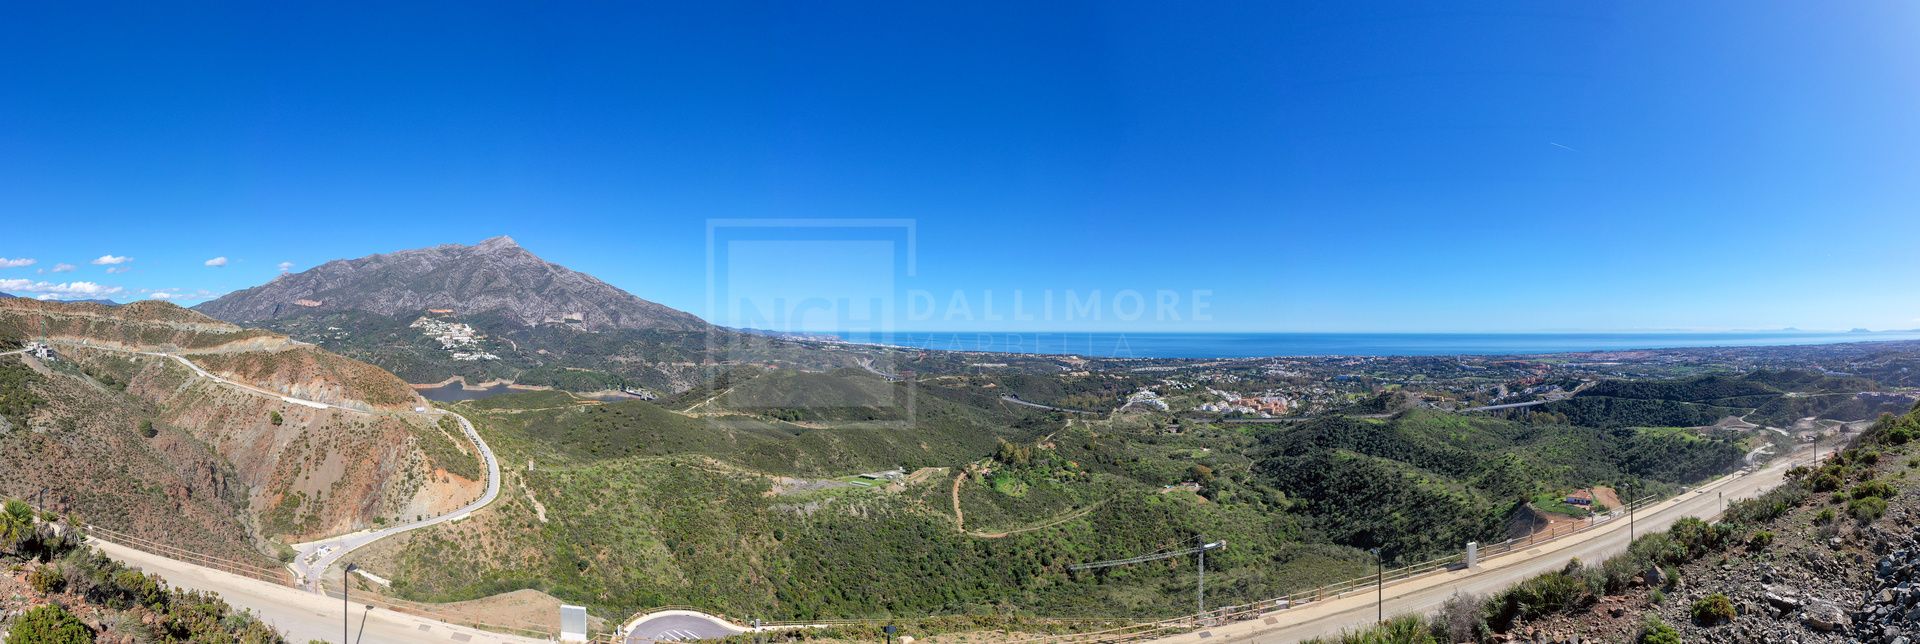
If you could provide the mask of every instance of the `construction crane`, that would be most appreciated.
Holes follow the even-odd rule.
[[[1225,547],[1227,541],[1223,540],[1207,543],[1203,535],[1195,540],[1202,542],[1199,546],[1178,550],[1161,552],[1120,559],[1070,565],[1069,569],[1075,571],[1091,570],[1139,563],[1189,555],[1197,555],[1196,593],[1198,613],[1205,614],[1204,587],[1205,557],[1206,551]]]

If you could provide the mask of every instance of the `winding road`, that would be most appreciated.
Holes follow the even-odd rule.
[[[345,556],[355,550],[390,536],[431,526],[463,519],[493,502],[499,494],[501,476],[496,457],[468,419],[451,411],[439,411],[456,419],[467,436],[477,448],[486,465],[487,470],[486,489],[478,499],[452,512],[418,521],[378,529],[362,531],[294,545],[297,554],[295,560],[291,565],[302,587],[314,592],[322,592],[321,581],[327,570]]]
[[[415,414],[435,419],[443,415],[455,418],[468,438],[476,447],[487,468],[485,491],[478,499],[450,513],[417,521],[377,529],[361,531],[293,545],[297,555],[290,567],[296,575],[296,583],[302,588],[315,593],[323,592],[321,581],[328,569],[349,553],[389,536],[462,519],[493,502],[499,496],[501,475],[496,456],[468,419],[454,412],[436,409]],[[213,374],[184,356],[173,353],[142,351],[81,343],[76,344],[86,348],[144,355],[171,359],[185,366],[201,377],[253,394],[278,399],[283,402],[314,408],[372,415],[384,413],[289,396]]]
[[[1014,395],[1006,395],[1001,397],[1002,400],[1008,402],[1030,407],[1062,412],[1098,415],[1102,412],[1057,407],[1023,400]]]

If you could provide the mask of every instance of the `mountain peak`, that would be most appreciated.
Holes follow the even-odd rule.
[[[706,330],[709,325],[696,316],[642,299],[595,278],[540,259],[506,236],[497,236],[471,246],[451,244],[329,262],[300,273],[285,274],[263,285],[231,293],[196,306],[195,310],[230,322],[248,322],[359,310],[385,316],[413,316],[431,309],[448,309],[460,315],[499,313],[526,326],[557,324],[588,331],[621,329]]]
[[[518,244],[509,236],[505,235],[498,236],[486,239],[478,243],[475,248],[482,250],[495,250],[516,248],[520,248]]]

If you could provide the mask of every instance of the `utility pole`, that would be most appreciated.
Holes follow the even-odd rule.
[[[1628,500],[1626,501],[1629,511],[1629,549],[1635,538],[1635,526],[1634,522],[1635,510],[1635,506],[1632,486],[1629,484],[1625,486],[1628,490]]]
[[[1196,586],[1197,604],[1197,615],[1204,615],[1206,611],[1204,599],[1205,550],[1206,541],[1204,535],[1197,535],[1196,540],[1202,547],[1197,554],[1198,573]]]
[[[1377,623],[1384,624],[1384,563],[1381,554],[1381,548],[1376,547],[1369,550],[1376,557],[1377,573],[1377,600],[1376,604],[1377,612]]]

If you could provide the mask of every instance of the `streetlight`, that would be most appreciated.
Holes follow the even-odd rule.
[[[342,644],[347,644],[351,641],[349,637],[350,629],[350,604],[348,598],[350,587],[349,575],[358,568],[354,563],[347,563],[343,569],[343,635]]]
[[[1376,547],[1369,550],[1376,557],[1377,573],[1377,622],[1384,625],[1384,566],[1383,559],[1381,555],[1381,548]]]

